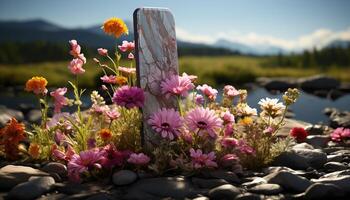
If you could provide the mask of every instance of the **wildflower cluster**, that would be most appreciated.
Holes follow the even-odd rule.
[[[180,75],[171,75],[163,80],[159,85],[161,92],[166,98],[174,98],[177,102],[177,107],[171,108],[163,108],[151,114],[146,120],[159,141],[152,141],[153,149],[143,149],[141,145],[141,130],[142,118],[140,110],[144,105],[146,97],[142,89],[136,86],[136,70],[134,66],[134,42],[124,41],[118,47],[115,53],[110,56],[109,51],[103,48],[98,48],[97,53],[103,59],[93,59],[103,73],[101,80],[101,92],[92,91],[90,95],[92,105],[83,111],[81,97],[85,90],[79,88],[79,78],[87,71],[84,67],[87,61],[78,42],[74,40],[69,40],[71,59],[67,69],[72,73],[72,81],[68,81],[70,87],[63,87],[50,91],[46,88],[48,81],[43,77],[34,77],[27,81],[25,90],[34,93],[37,97],[42,111],[42,121],[40,125],[33,125],[32,130],[26,132],[23,124],[13,119],[0,131],[0,150],[7,159],[18,159],[22,157],[39,162],[53,160],[67,164],[69,179],[76,182],[112,173],[112,171],[128,167],[137,170],[151,170],[157,173],[162,173],[172,170],[177,170],[190,173],[205,169],[220,168],[228,169],[238,173],[245,167],[258,167],[266,164],[281,152],[273,148],[275,144],[283,142],[287,147],[289,139],[277,137],[277,133],[283,123],[288,106],[295,102],[299,94],[296,89],[289,89],[283,97],[284,104],[277,99],[262,99],[259,103],[262,110],[260,114],[246,103],[247,91],[238,89],[228,84],[223,89],[222,102],[217,102],[219,91],[206,84],[196,86],[196,76],[184,73]],[[111,18],[105,22],[102,28],[106,33],[117,38],[124,34],[128,34],[128,30],[124,22],[117,18]],[[20,143],[28,136],[29,145],[19,149]],[[129,66],[120,66],[120,59],[124,59],[130,62]],[[67,112],[69,106],[76,111]],[[73,94],[73,99],[68,98],[67,94]],[[48,111],[53,104],[53,112]]]

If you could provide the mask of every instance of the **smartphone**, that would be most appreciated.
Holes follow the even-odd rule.
[[[144,145],[157,145],[157,140],[155,136],[147,122],[151,114],[164,107],[171,108],[171,107],[176,108],[176,101],[172,98],[166,98],[161,92],[160,83],[166,78],[173,74],[178,74],[178,59],[174,17],[170,10],[165,8],[139,8],[134,11],[133,17],[134,25],[135,55],[138,86],[144,90],[145,94],[145,104],[142,109],[143,117],[143,129],[141,137]]]

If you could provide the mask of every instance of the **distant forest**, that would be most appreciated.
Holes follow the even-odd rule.
[[[331,46],[318,50],[315,48],[310,51],[305,51],[299,54],[291,54],[285,55],[281,54],[274,56],[268,56],[263,66],[270,67],[281,67],[314,68],[328,68],[334,66],[341,67],[350,66],[350,44],[344,47],[338,46]],[[0,43],[0,64],[16,64],[33,63],[53,61],[62,61],[71,59],[68,54],[69,50],[69,44],[61,44],[38,41],[39,42],[24,43],[10,42]],[[224,48],[215,48],[203,45],[194,47],[188,46],[178,47],[179,56],[211,56],[234,55],[240,55],[240,53],[236,51],[232,51]],[[90,58],[97,55],[95,48],[83,48],[82,50],[86,57]]]

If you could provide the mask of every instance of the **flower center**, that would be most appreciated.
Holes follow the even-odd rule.
[[[165,122],[161,124],[161,127],[164,129],[169,129],[170,125],[169,123]]]
[[[201,128],[206,128],[207,127],[207,123],[202,121],[198,121],[197,124],[198,127]]]

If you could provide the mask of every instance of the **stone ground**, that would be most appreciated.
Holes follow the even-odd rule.
[[[234,199],[238,200],[249,199],[255,200],[274,199],[350,199],[350,147],[333,143],[325,133],[329,132],[328,127],[320,126],[312,126],[308,128],[310,134],[305,143],[296,144],[291,150],[280,155],[272,165],[257,172],[251,171],[245,171],[242,175],[238,176],[232,172],[219,170],[188,177],[181,176],[161,177],[156,177],[143,173],[137,173],[127,170],[122,170],[114,173],[110,179],[104,179],[97,182],[88,182],[80,184],[74,184],[67,182],[67,170],[65,166],[59,163],[33,164],[27,166],[11,164],[2,162],[0,172],[0,199],[24,199],[87,199],[92,200],[115,199],[219,199]]]

